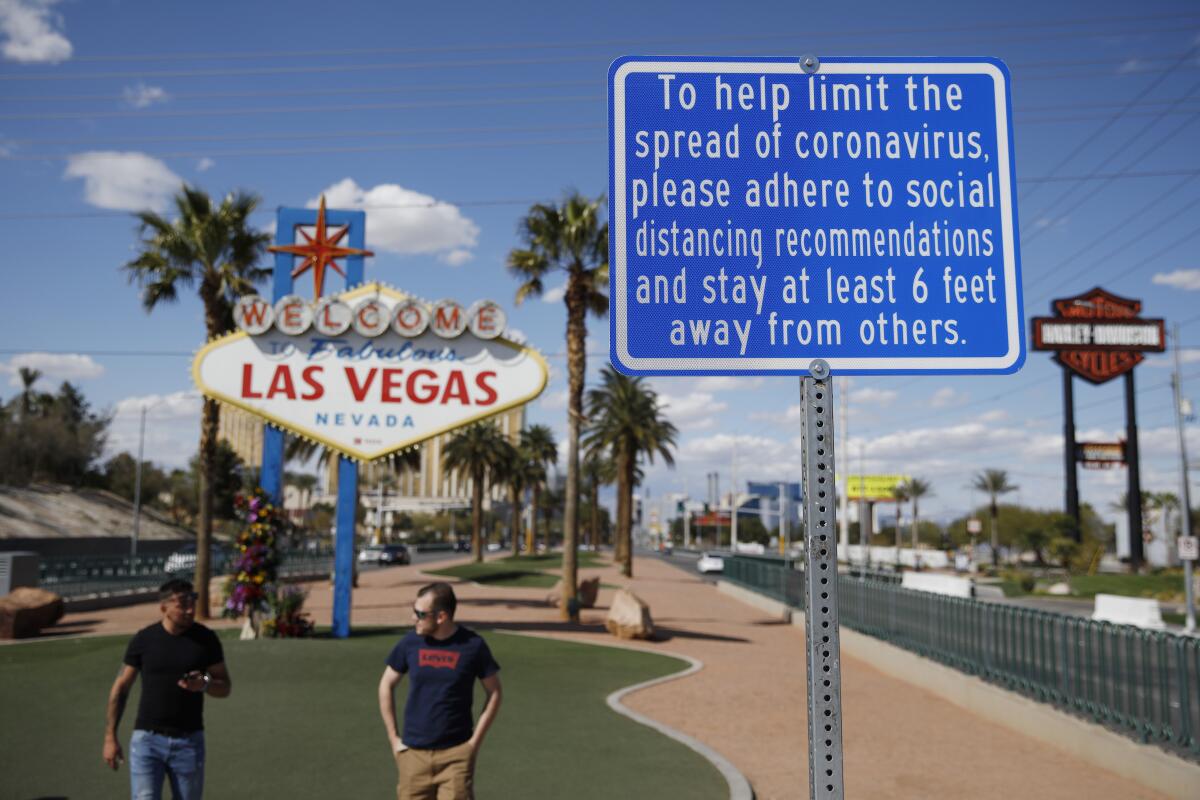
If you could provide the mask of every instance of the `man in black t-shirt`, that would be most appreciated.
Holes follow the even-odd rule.
[[[103,760],[115,771],[124,757],[116,732],[131,688],[140,673],[144,680],[129,753],[132,797],[136,800],[160,800],[164,776],[169,779],[175,800],[199,800],[203,791],[205,748],[202,713],[204,694],[226,698],[231,692],[231,679],[225,665],[221,643],[213,631],[194,620],[197,596],[190,582],[175,578],[160,586],[160,621],[137,632],[128,645],[123,665],[109,693]]]
[[[378,689],[380,710],[399,771],[398,800],[472,800],[475,763],[481,744],[502,703],[499,668],[484,640],[474,632],[455,623],[456,597],[447,583],[434,583],[420,589],[414,607],[415,629],[404,636],[389,655]],[[397,729],[393,690],[406,674],[410,679],[402,735]],[[488,696],[477,723],[471,719],[475,680],[480,680]]]

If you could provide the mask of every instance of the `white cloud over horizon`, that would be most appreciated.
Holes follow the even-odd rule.
[[[84,200],[97,208],[128,211],[149,209],[161,211],[165,209],[171,196],[183,185],[184,181],[169,169],[164,162],[140,152],[90,151],[70,156],[63,177],[67,179],[82,179],[84,183]]]
[[[329,207],[360,209],[370,213],[368,247],[401,255],[432,255],[442,262],[454,268],[472,260],[480,231],[478,226],[463,214],[459,208],[428,195],[391,183],[383,183],[370,188],[361,187],[351,178],[346,178],[322,190]],[[319,204],[319,197],[308,199],[307,206],[315,209]]]
[[[18,387],[22,386],[19,369],[23,367],[38,370],[41,374],[40,382],[34,385],[45,391],[52,388],[46,384],[51,381],[75,381],[98,378],[105,373],[104,367],[87,355],[37,352],[30,352],[13,356],[5,363],[0,363],[0,374],[10,375],[9,386]]]
[[[0,35],[4,36],[0,50],[6,60],[24,63],[58,63],[70,58],[73,51],[72,44],[61,31],[63,24],[62,16],[51,9],[59,0],[0,0]]]

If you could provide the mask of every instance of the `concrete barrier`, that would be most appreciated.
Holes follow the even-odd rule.
[[[902,577],[900,588],[970,599],[973,595],[973,585],[970,579],[937,573],[905,571]]]
[[[851,545],[838,549],[837,554],[840,562],[858,565],[867,560],[868,549],[871,564],[885,565],[896,565],[937,569],[946,569],[952,566],[951,561],[945,552],[939,550],[886,547],[865,547],[861,545]]]
[[[1104,594],[1096,594],[1092,620],[1135,626],[1141,628],[1160,630],[1165,628],[1158,601],[1152,598],[1138,598]]]

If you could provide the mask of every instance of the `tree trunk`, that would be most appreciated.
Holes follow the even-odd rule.
[[[567,340],[569,384],[568,407],[568,441],[563,529],[563,555],[561,615],[564,620],[577,621],[578,613],[575,601],[577,590],[577,566],[580,424],[583,417],[583,391],[586,368],[585,344],[586,340],[586,296],[588,289],[582,268],[573,268],[569,275],[566,301],[568,313]]]
[[[532,490],[532,503],[531,524],[530,528],[526,531],[526,555],[534,555],[536,552],[536,544],[541,487],[540,482],[534,484]]]
[[[990,532],[991,537],[992,557],[993,567],[998,569],[999,564],[998,543],[998,527],[997,523],[998,517],[998,509],[997,505],[994,501],[991,505]]]
[[[199,446],[200,464],[200,488],[198,502],[198,514],[196,564],[194,578],[194,588],[197,593],[196,616],[201,619],[210,619],[210,596],[211,568],[210,555],[213,525],[213,487],[215,483],[215,460],[219,422],[219,406],[216,400],[207,397],[203,402],[201,434]]]
[[[623,443],[617,455],[618,489],[618,514],[619,518],[618,533],[621,551],[620,558],[622,575],[632,578],[632,496],[634,477],[634,465],[632,456],[628,451],[628,444]]]
[[[483,561],[483,553],[481,533],[484,474],[481,469],[472,476],[472,549],[473,559],[476,563]]]
[[[914,497],[913,502],[913,517],[911,538],[912,540],[912,547],[915,552],[918,548],[919,536],[919,511],[918,502]]]
[[[902,510],[901,503],[897,501],[896,508],[895,537],[895,546],[897,551],[896,555],[897,561],[897,569],[899,566],[899,550],[901,549],[902,541],[902,533],[900,528],[901,522],[901,516]]]
[[[521,519],[521,514],[520,491],[515,487],[510,487],[512,510],[512,519],[510,535],[511,539],[512,553],[514,557],[519,555],[520,551]]]
[[[599,487],[598,482],[593,481],[590,487],[590,526],[589,543],[594,549],[598,549],[600,545],[599,526],[598,491]]]

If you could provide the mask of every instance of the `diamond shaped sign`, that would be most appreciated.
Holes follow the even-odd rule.
[[[314,309],[298,306],[299,298],[284,298],[277,310],[260,302],[267,313],[242,320],[244,330],[215,339],[197,353],[193,363],[193,378],[203,394],[253,414],[278,427],[320,443],[351,458],[369,462],[535,399],[543,390],[549,377],[546,363],[536,351],[498,336],[483,338],[488,325],[504,316],[493,304],[482,303],[469,312],[446,300],[431,308],[383,284],[367,284],[324,301]],[[417,331],[408,323],[423,316],[430,323]],[[466,324],[469,314],[486,324]],[[463,324],[448,324],[460,311]],[[238,303],[239,314],[254,307]]]

